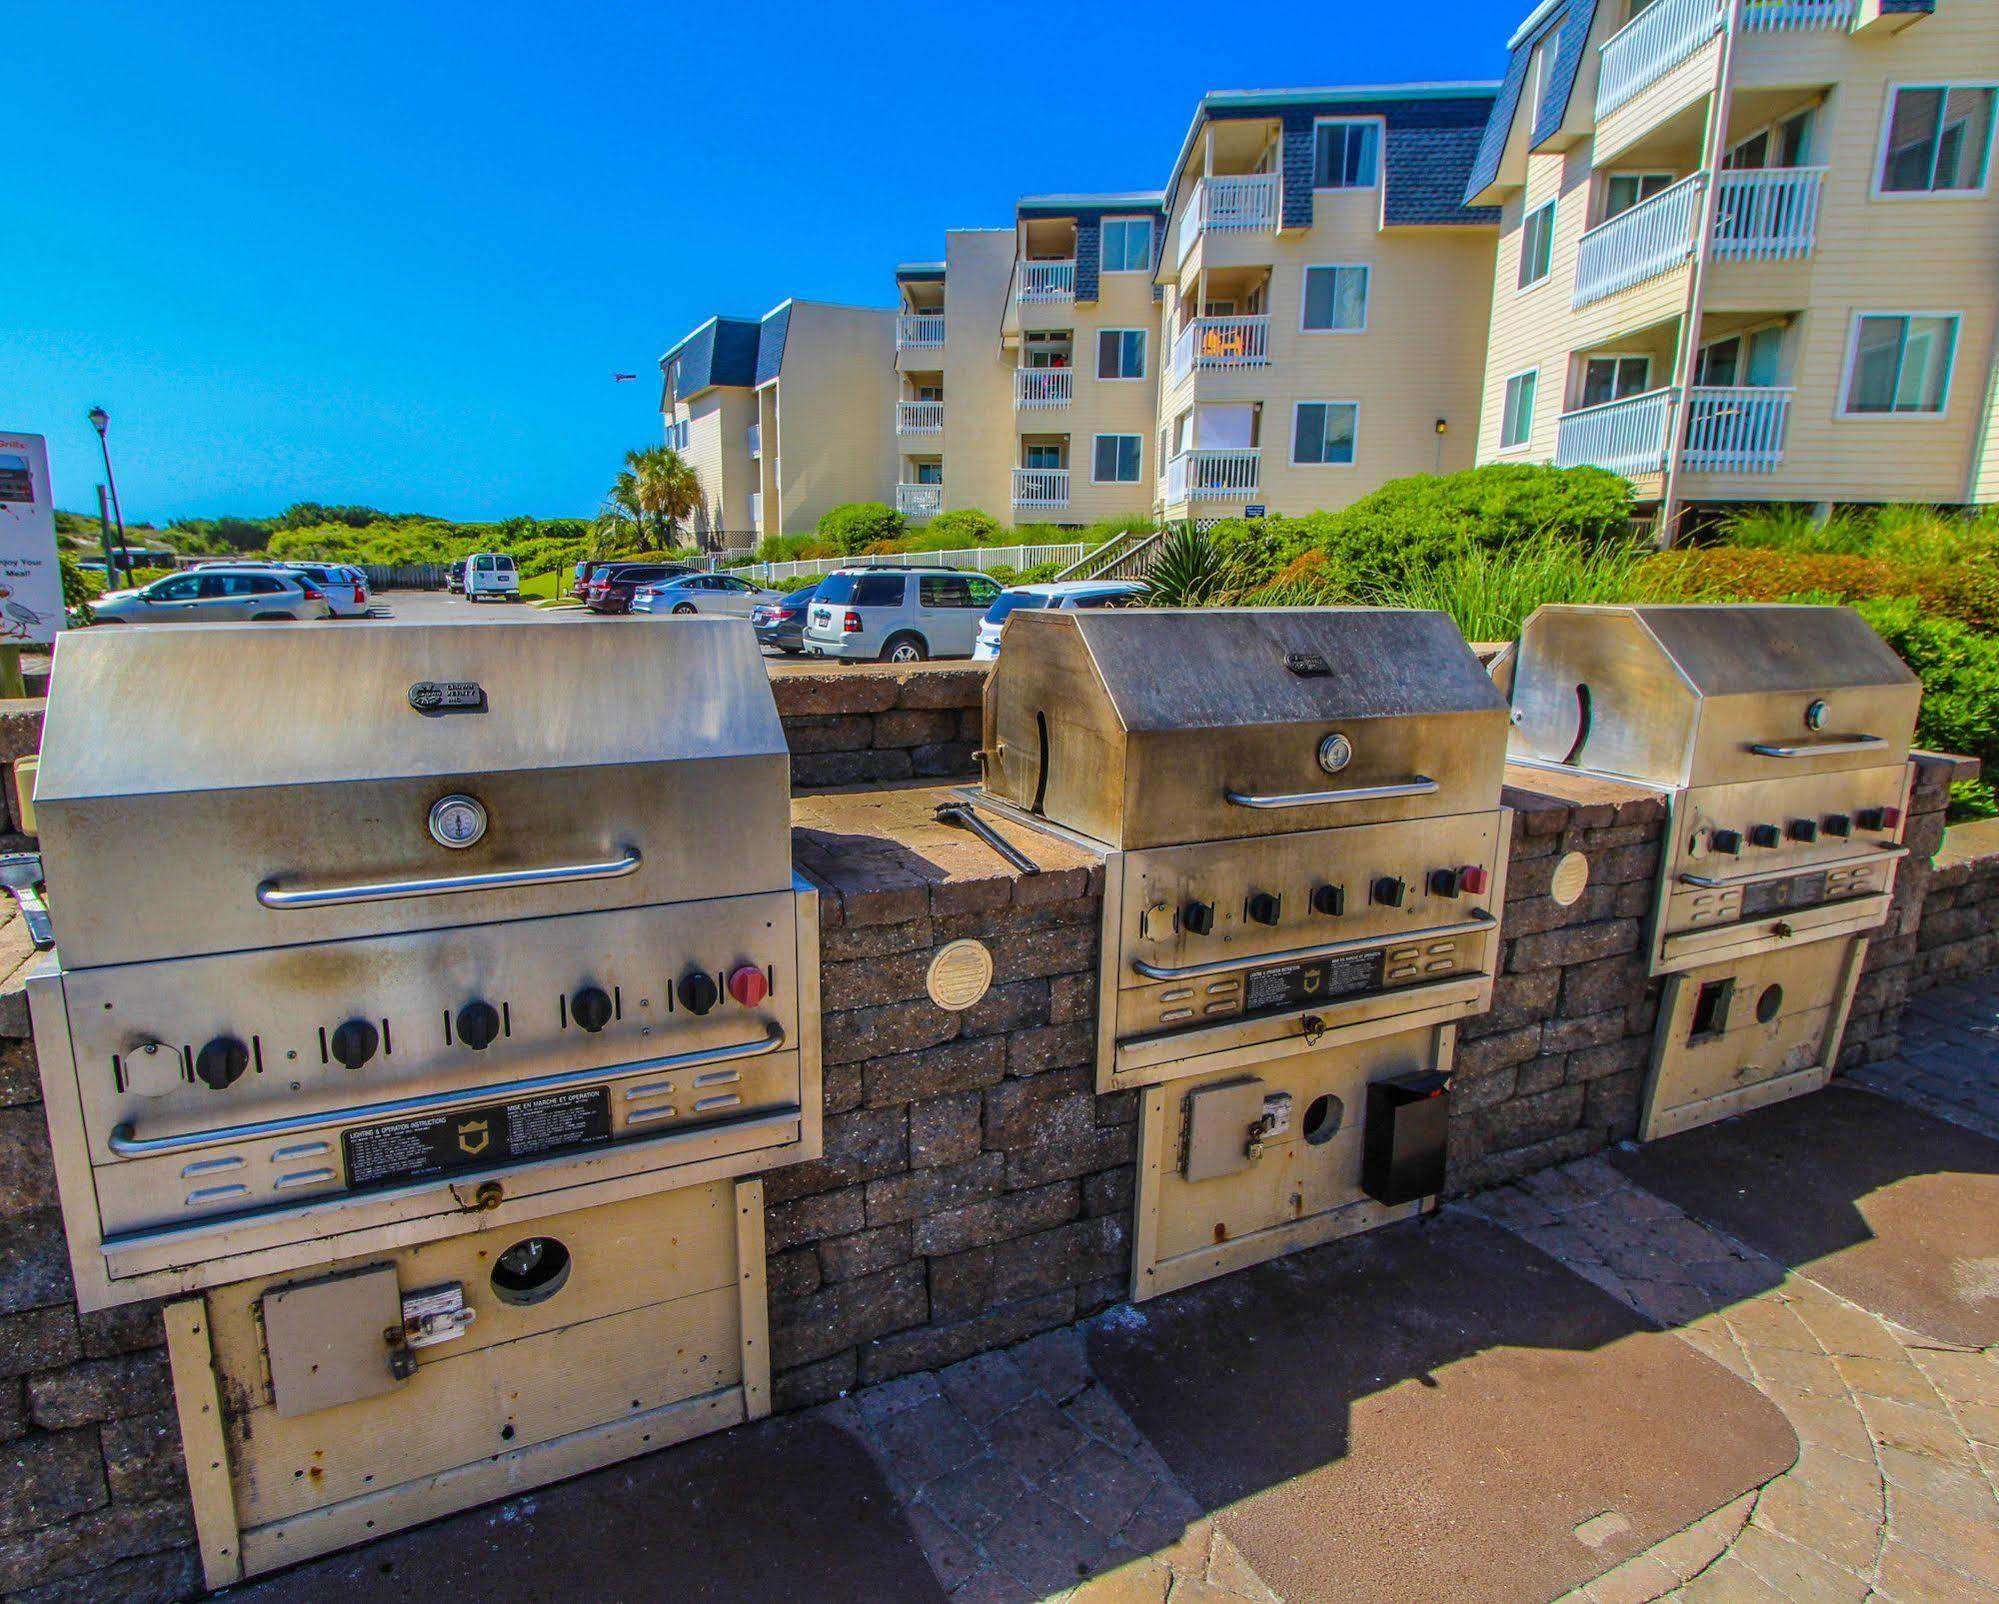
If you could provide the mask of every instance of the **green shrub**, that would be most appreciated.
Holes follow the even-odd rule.
[[[67,609],[81,608],[102,594],[104,586],[103,577],[95,571],[81,569],[75,555],[67,550],[58,549],[58,560],[63,600]]]
[[[169,576],[178,570],[172,568],[141,567],[130,570],[124,583],[131,588],[139,588]]]
[[[945,543],[931,545],[917,549],[941,550],[1000,542],[1007,531],[997,518],[977,508],[958,508],[945,511],[930,520],[924,531],[925,537],[933,540],[941,538]]]
[[[1184,525],[1168,534],[1146,574],[1146,605],[1158,607],[1195,607],[1220,602],[1231,589],[1229,567],[1209,535],[1197,532],[1191,525]]]
[[[1928,748],[1978,757],[1990,774],[1999,775],[1999,637],[1981,634],[1957,621],[1926,614],[1912,598],[1893,598],[1859,602],[1857,609],[1923,682],[1924,694],[1918,721],[1918,743]]]
[[[881,502],[856,502],[830,508],[819,520],[817,530],[819,536],[845,555],[860,553],[879,543],[895,541],[903,535],[905,526],[902,516],[893,508]]]
[[[1777,505],[1739,510],[1722,521],[1722,533],[1728,545],[1751,549],[1822,555],[1866,555],[1874,533],[1871,520],[1849,511],[1821,520],[1810,506]]]
[[[1013,579],[1007,582],[1014,584],[1029,584],[1050,582],[1067,565],[1057,562],[1046,562],[1029,566],[1019,570]]]
[[[821,576],[810,574],[801,574],[778,580],[767,582],[767,588],[788,594],[816,584]]]
[[[1953,782],[1950,792],[1949,819],[1953,822],[1963,822],[1999,816],[1999,792],[1992,783],[1983,779]]]
[[[1151,534],[1159,528],[1159,520],[1147,514],[1132,514],[1097,520],[1076,531],[1064,532],[1062,539],[1080,540],[1091,550],[1125,534]]]

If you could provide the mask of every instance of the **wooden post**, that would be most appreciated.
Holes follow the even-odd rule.
[[[0,699],[20,699],[27,695],[20,659],[20,647],[16,645],[0,645]]]

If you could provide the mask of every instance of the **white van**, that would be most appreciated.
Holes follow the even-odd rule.
[[[477,553],[467,559],[464,574],[464,592],[468,602],[491,598],[514,603],[520,600],[519,579],[514,560],[508,553]]]

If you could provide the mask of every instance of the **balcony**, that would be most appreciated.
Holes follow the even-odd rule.
[[[1810,255],[1815,248],[1825,167],[1725,171],[1719,176],[1712,255],[1717,259],[1759,261],[1797,259]]]
[[[942,510],[942,485],[937,483],[898,483],[896,490],[896,503],[898,512],[907,519],[927,521],[939,515]]]
[[[1012,475],[1012,502],[1017,507],[1040,507],[1059,508],[1068,506],[1070,473],[1068,469],[1014,468]]]
[[[1772,472],[1781,464],[1794,389],[1771,387],[1699,387],[1691,390],[1682,465],[1689,472],[1722,473]]]
[[[1694,174],[1586,232],[1579,241],[1573,307],[1580,308],[1675,269],[1692,258],[1706,175]],[[1675,0],[1655,0],[1654,10]]]
[[[940,400],[902,401],[896,403],[895,428],[898,435],[934,434],[941,433],[944,427],[944,403]]]
[[[1165,502],[1170,505],[1196,500],[1241,500],[1258,493],[1260,482],[1260,448],[1247,448],[1186,450],[1172,457],[1167,464]]]
[[[1265,315],[1202,318],[1191,321],[1176,338],[1172,354],[1173,376],[1176,380],[1195,368],[1224,368],[1267,365],[1269,358],[1269,317]]]
[[[1555,463],[1557,467],[1597,466],[1633,478],[1663,472],[1677,393],[1670,387],[1564,414],[1559,418]]]
[[[943,314],[908,314],[898,314],[896,328],[896,345],[898,350],[925,350],[942,349],[945,337],[945,318]]]
[[[1067,408],[1073,399],[1075,372],[1074,368],[1023,368],[1015,370],[1014,397],[1016,409]]]
[[[746,442],[748,454],[753,460],[761,457],[761,430],[760,425],[752,424],[746,428]]]
[[[1073,259],[1059,260],[1027,260],[1019,264],[1017,299],[1023,302],[1057,302],[1074,300],[1075,264]]]
[[[1196,182],[1183,213],[1179,232],[1177,261],[1184,261],[1198,238],[1205,232],[1274,232],[1278,221],[1279,176],[1273,172],[1237,176],[1205,177]]]
[[[1636,97],[1698,51],[1727,26],[1728,0],[1656,0],[1601,47],[1595,117],[1600,121]],[[1744,33],[1840,30],[1851,28],[1860,0],[1743,0],[1742,29]]]
[[[761,492],[751,492],[749,496],[749,513],[752,527],[761,530],[763,523],[763,497]]]

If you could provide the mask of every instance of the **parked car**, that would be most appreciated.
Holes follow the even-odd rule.
[[[778,649],[787,655],[799,655],[803,649],[803,632],[809,607],[819,587],[817,582],[779,597],[775,601],[753,607],[750,616],[753,630],[761,646]]]
[[[476,553],[466,560],[463,583],[466,599],[471,602],[486,600],[517,602],[521,599],[518,572],[513,556],[505,553]]]
[[[604,565],[602,563],[585,560],[576,562],[573,571],[573,581],[569,591],[572,598],[578,601],[587,602],[590,582],[594,571]]]
[[[1013,611],[1118,607],[1135,606],[1145,593],[1144,585],[1128,581],[1062,581],[1010,587],[1002,591],[982,618],[972,656],[975,661],[992,661],[998,655],[1004,621]]]
[[[605,564],[593,571],[585,600],[590,610],[601,613],[620,614],[629,612],[633,594],[638,587],[695,571],[685,563],[614,563]]]
[[[167,576],[138,589],[115,592],[91,604],[92,618],[99,623],[160,623],[268,621],[293,621],[331,617],[325,592],[305,576],[281,569],[205,567]]]
[[[782,600],[780,593],[759,588],[731,574],[687,573],[635,588],[630,608],[634,613],[665,614],[715,614],[748,618],[755,606]]]
[[[324,591],[331,615],[336,618],[365,617],[371,610],[371,599],[364,573],[354,567],[307,563],[284,564],[285,571],[301,575]]]
[[[835,570],[821,581],[807,616],[802,645],[807,655],[845,660],[873,660],[906,663],[933,658],[967,658],[973,650],[979,619],[1001,592],[997,583],[985,575],[940,567],[871,567]]]
[[[452,562],[447,566],[446,587],[449,593],[460,593],[464,590],[465,561],[461,559]]]

